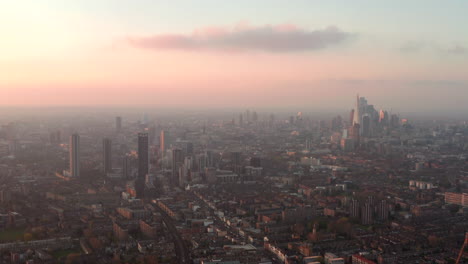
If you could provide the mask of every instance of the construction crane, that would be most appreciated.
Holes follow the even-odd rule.
[[[468,231],[465,235],[465,237],[464,244],[463,244],[456,261],[456,264],[459,264],[462,257],[464,253],[465,247],[467,246],[468,242]]]

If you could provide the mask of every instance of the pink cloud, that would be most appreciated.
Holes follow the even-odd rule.
[[[259,26],[251,26],[245,23],[241,23],[231,28],[219,27],[213,27],[197,29],[191,34],[158,34],[146,36],[131,37],[127,40],[135,47],[150,49],[169,49],[192,50],[227,50],[250,51],[277,52],[287,52],[310,51],[322,49],[345,42],[355,35],[344,31],[336,27],[328,27],[323,29],[311,30],[304,29],[292,24],[269,25]]]

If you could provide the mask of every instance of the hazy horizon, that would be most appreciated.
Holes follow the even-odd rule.
[[[41,107],[58,106],[84,106],[127,107],[132,106],[199,109],[248,108],[342,111],[353,107],[353,99],[358,93],[368,98],[377,108],[403,112],[459,113],[468,109],[468,30],[463,24],[468,24],[464,10],[468,10],[468,3],[460,1],[395,1],[382,3],[366,0],[344,3],[340,1],[313,2],[299,0],[292,5],[283,1],[239,1],[221,4],[211,0],[178,4],[161,1],[76,1],[66,4],[62,1],[54,0],[41,5],[41,1],[7,2],[0,4],[1,29],[0,70],[0,105],[5,106]]]

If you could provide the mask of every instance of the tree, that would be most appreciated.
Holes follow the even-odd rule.
[[[25,233],[23,236],[24,241],[25,241],[27,242],[32,240],[33,236],[31,233]]]

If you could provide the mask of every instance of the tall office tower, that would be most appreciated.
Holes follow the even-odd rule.
[[[312,147],[312,140],[310,139],[306,139],[305,144],[305,148],[306,150],[310,150]]]
[[[143,125],[147,125],[149,122],[149,118],[147,113],[145,113],[147,112],[143,113],[142,123]]]
[[[122,117],[118,116],[116,118],[116,130],[118,133],[121,132],[122,126]]]
[[[178,186],[179,184],[179,167],[182,165],[183,161],[183,154],[181,149],[173,149],[172,152],[172,181],[173,185]]]
[[[360,204],[358,200],[354,199],[353,199],[350,204],[350,217],[355,218],[359,218],[360,216]]]
[[[234,172],[239,175],[241,175],[242,171],[241,156],[241,152],[231,152],[231,160],[233,171]]]
[[[361,119],[360,112],[360,98],[358,94],[356,100],[356,105],[354,111],[353,121],[353,125],[356,124],[360,124],[360,117]]]
[[[149,139],[149,144],[152,145],[155,143],[156,133],[156,127],[157,126],[153,125],[149,127],[147,131],[148,131]]]
[[[199,172],[204,171],[207,166],[207,158],[205,154],[200,154],[196,156],[197,162],[197,167]]]
[[[184,150],[187,155],[192,155],[193,153],[193,143],[191,142],[185,142],[185,148]]]
[[[349,136],[349,138],[353,139],[356,148],[357,147],[358,147],[360,143],[360,125],[357,123],[355,123],[355,124],[351,126],[348,132]]]
[[[3,125],[2,127],[5,132],[5,137],[8,141],[15,140],[17,136],[17,129],[15,123],[11,122],[6,125]]]
[[[379,116],[379,123],[384,124],[382,125],[386,125],[388,121],[388,115],[387,111],[381,110],[380,109]]]
[[[247,109],[246,112],[246,119],[247,123],[250,123],[251,119],[250,118],[250,110]]]
[[[395,128],[398,127],[400,123],[399,116],[395,114],[392,114],[390,118],[390,123],[391,127]]]
[[[122,159],[122,178],[124,179],[128,179],[130,175],[130,162],[129,157],[128,155],[124,155]]]
[[[331,130],[333,131],[337,131],[341,130],[342,126],[342,120],[341,116],[336,116],[338,117],[333,118],[331,122]]]
[[[257,123],[258,119],[258,116],[256,111],[255,110],[252,114],[252,121],[255,123]]]
[[[366,202],[364,206],[362,207],[361,222],[364,225],[369,225],[373,224],[373,216],[374,212],[373,207],[370,202]]]
[[[80,142],[80,136],[76,133],[70,136],[69,151],[70,166],[69,168],[70,176],[73,177],[79,177],[80,175],[80,152],[79,148]]]
[[[379,205],[378,208],[378,218],[380,221],[384,221],[388,220],[389,214],[389,210],[388,205],[386,200],[382,200]]]
[[[275,116],[274,114],[270,114],[268,122],[269,123],[269,127],[273,127],[275,124]]]
[[[104,138],[103,141],[103,169],[105,174],[112,172],[112,140],[108,138]]]
[[[243,121],[243,117],[242,112],[239,116],[239,126],[242,127],[244,123]]]
[[[257,168],[262,166],[261,163],[261,158],[259,157],[251,157],[250,162],[250,166],[255,167]]]
[[[180,168],[179,173],[179,185],[180,187],[184,187],[187,183],[191,181],[191,173],[193,170],[193,158],[191,157],[185,157],[184,160],[183,164]]]
[[[362,136],[365,137],[370,137],[371,135],[371,120],[369,115],[368,114],[364,114],[362,118]]]
[[[212,151],[208,150],[205,152],[206,158],[206,167],[214,167],[214,159],[213,155],[214,156]]]
[[[60,144],[61,140],[61,134],[59,130],[55,131],[54,131],[49,134],[50,143],[53,144]]]
[[[165,156],[165,150],[166,152],[165,145],[165,131],[163,130],[161,130],[159,139],[160,150],[161,156]]]
[[[145,178],[149,171],[149,144],[148,133],[139,133],[138,136],[138,178],[141,179],[145,179]]]
[[[354,115],[355,110],[353,108],[350,112],[349,123],[351,126],[353,125]]]

